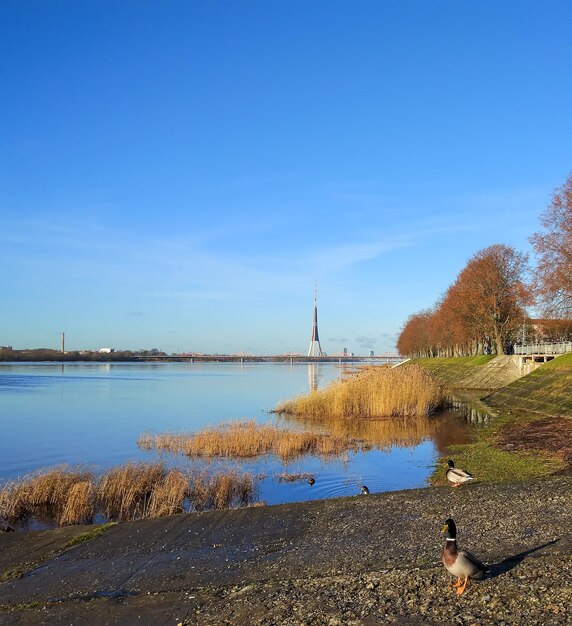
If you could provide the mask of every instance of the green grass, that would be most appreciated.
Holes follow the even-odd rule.
[[[456,386],[474,373],[474,368],[482,367],[489,363],[494,357],[493,355],[481,355],[473,357],[462,357],[413,359],[404,365],[416,364],[431,372],[443,381],[447,386]]]
[[[531,453],[502,451],[496,448],[487,441],[482,440],[474,443],[454,446],[450,448],[450,458],[454,458],[455,465],[472,473],[478,482],[502,482],[537,478],[550,475],[564,468],[564,462],[549,455],[539,452]],[[449,484],[445,477],[446,460],[445,456],[440,462],[432,476],[430,482],[434,485],[442,485]]]
[[[417,363],[428,368],[446,366],[458,366],[464,368],[484,365],[494,358],[494,355],[477,355],[479,356],[456,357],[444,357],[412,359],[406,363],[408,364]]]
[[[13,604],[7,605],[0,605],[0,610],[12,612],[22,611],[27,610],[34,609],[38,607],[46,604],[46,602],[34,601],[33,602]]]
[[[531,452],[501,450],[496,445],[500,434],[510,432],[511,426],[540,419],[548,415],[572,417],[572,354],[565,354],[543,365],[533,372],[494,392],[484,399],[485,403],[495,407],[499,413],[486,428],[480,429],[474,442],[452,447],[445,457],[441,458],[430,480],[433,485],[446,485],[445,466],[447,458],[453,458],[456,465],[474,474],[476,480],[484,482],[498,482],[536,478],[550,475],[562,470],[566,465],[562,459],[542,450]],[[418,364],[429,369],[442,378],[451,381],[458,379],[472,367],[486,363],[482,357],[473,358],[424,360]]]
[[[500,433],[507,431],[514,425],[543,419],[544,415],[540,413],[533,413],[515,408],[514,403],[509,405],[513,410],[503,410],[487,427],[478,430],[474,442],[450,447],[446,457],[441,458],[430,480],[431,484],[438,485],[448,484],[445,475],[445,465],[448,458],[454,458],[456,466],[471,472],[479,482],[500,482],[538,478],[550,475],[560,471],[567,466],[562,459],[541,450],[528,452],[500,450],[496,445]]]
[[[540,413],[546,415],[572,417],[572,353],[567,353],[541,366],[530,374],[519,379],[486,397],[486,402],[505,411],[523,411]]]
[[[72,539],[66,543],[65,548],[68,548],[90,540],[99,536],[117,524],[117,522],[110,522],[105,524],[99,525],[88,531],[77,535]]]
[[[539,367],[531,373],[495,390],[486,397],[485,402],[505,412],[522,411],[547,415],[572,417],[572,353],[566,353]],[[484,375],[486,371],[494,384],[486,385],[494,388],[495,371],[488,368],[482,369],[479,376],[479,369],[484,367],[495,357],[491,356],[420,359],[410,361],[406,364],[415,363],[434,374],[449,387],[478,388],[480,383],[492,381]],[[502,372],[497,380],[502,384]]]
[[[22,577],[23,575],[29,568],[24,566],[20,566],[7,571],[0,572],[0,584],[7,581],[16,579]]]

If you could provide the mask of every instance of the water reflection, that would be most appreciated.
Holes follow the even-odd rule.
[[[468,421],[460,419],[458,413],[453,411],[446,411],[439,417],[435,418],[437,422],[437,426],[434,431],[431,438],[440,457],[445,456],[449,447],[471,442],[474,437],[474,431],[472,425]]]
[[[253,364],[127,363],[1,363],[0,371],[0,482],[52,465],[87,463],[104,469],[134,459],[147,459],[148,455],[137,449],[136,440],[142,432],[156,431],[189,432],[223,421],[254,418],[261,422],[269,421],[268,411],[281,400],[309,391],[307,364],[257,363]],[[341,374],[337,364],[320,364],[318,383],[324,386]]]
[[[313,391],[324,388],[325,387],[332,382],[331,376],[324,375],[331,369],[332,365],[318,362],[311,362],[307,364],[308,384],[309,389]],[[361,367],[353,363],[340,363],[333,366],[337,368],[339,377],[345,377],[354,373]]]
[[[196,364],[176,363],[116,364],[42,363],[42,364],[0,364],[0,482],[55,465],[88,463],[99,471],[122,464],[131,459],[149,461],[165,459],[169,465],[194,463],[187,458],[167,458],[159,453],[140,450],[135,443],[143,432],[194,432],[224,421],[254,419],[261,423],[275,420],[269,412],[281,401],[326,385],[330,382],[357,369],[355,364],[312,363],[308,364]],[[461,404],[457,403],[455,409],[440,415],[409,422],[397,419],[323,422],[309,422],[301,418],[281,418],[282,422],[300,429],[311,428],[352,437],[363,442],[363,450],[328,459],[308,455],[285,464],[275,457],[269,456],[237,461],[224,460],[237,469],[267,476],[260,480],[261,498],[269,504],[343,495],[357,495],[361,484],[367,484],[372,492],[419,487],[426,485],[437,458],[445,454],[448,446],[469,441],[475,424],[486,423],[487,415],[478,409],[469,409],[467,419],[459,415]],[[317,483],[311,487],[307,482],[280,483],[272,476],[285,470],[287,464],[288,471],[313,474]]]
[[[337,436],[363,442],[362,449],[388,450],[393,447],[410,448],[417,446],[426,441],[433,441],[439,454],[443,454],[448,446],[466,443],[472,439],[471,428],[467,421],[461,420],[456,412],[447,411],[436,416],[412,418],[407,419],[391,417],[374,419],[311,419],[300,416],[284,416],[280,418],[286,424],[290,423],[305,429],[316,429]]]
[[[478,426],[489,424],[491,418],[495,416],[494,412],[480,401],[479,397],[468,394],[460,396],[449,396],[448,403],[451,409],[463,417],[466,421]]]
[[[307,367],[308,369],[308,382],[310,390],[315,391],[320,387],[319,381],[320,375],[320,368],[319,363],[308,363]]]

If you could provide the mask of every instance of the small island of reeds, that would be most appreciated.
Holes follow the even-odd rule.
[[[272,454],[283,460],[287,460],[306,454],[315,454],[321,456],[337,455],[351,449],[357,450],[362,446],[360,442],[346,434],[335,435],[311,430],[297,431],[284,429],[272,424],[258,424],[253,420],[248,421],[235,421],[209,427],[195,433],[178,433],[142,434],[137,441],[139,447],[149,450],[153,449],[174,453],[180,453],[190,457],[198,457],[211,458],[215,457],[248,458]]]
[[[176,433],[142,434],[136,442],[144,450],[155,450],[184,455],[190,458],[250,458],[265,455],[273,455],[284,461],[307,454],[325,457],[339,455],[348,451],[358,451],[391,445],[401,445],[413,442],[417,443],[435,430],[435,425],[425,418],[443,406],[445,399],[443,386],[429,373],[417,365],[397,370],[385,367],[372,367],[361,369],[349,378],[336,381],[324,390],[315,391],[279,405],[275,413],[284,414],[288,421],[296,424],[297,429],[288,429],[272,423],[259,424],[254,421],[235,421],[212,426],[194,433]]]
[[[282,403],[277,407],[276,412],[281,414],[305,416],[309,418],[332,419],[346,418],[415,417],[422,417],[430,415],[444,406],[445,396],[443,385],[425,370],[417,365],[395,368],[374,366],[361,369],[351,377],[335,381],[325,389],[317,390]]]

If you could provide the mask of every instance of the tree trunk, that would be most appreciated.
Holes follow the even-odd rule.
[[[503,339],[499,331],[495,327],[495,339],[496,351],[498,355],[502,355],[505,354],[504,343]]]

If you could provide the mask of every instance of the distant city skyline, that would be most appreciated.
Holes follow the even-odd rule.
[[[0,346],[58,348],[64,330],[67,350],[102,348],[264,354],[307,353],[311,332],[314,279],[319,281],[320,346],[328,355],[347,350],[359,354],[393,352],[399,330],[409,314],[433,305],[476,251],[499,241],[530,253],[529,236],[539,228],[539,216],[570,171],[572,87],[567,79],[572,50],[569,28],[572,6],[563,0],[462,3],[451,0],[361,1],[209,3],[190,2],[46,3],[5,1],[0,7],[2,98],[0,162],[0,248],[3,262],[0,274]]]

